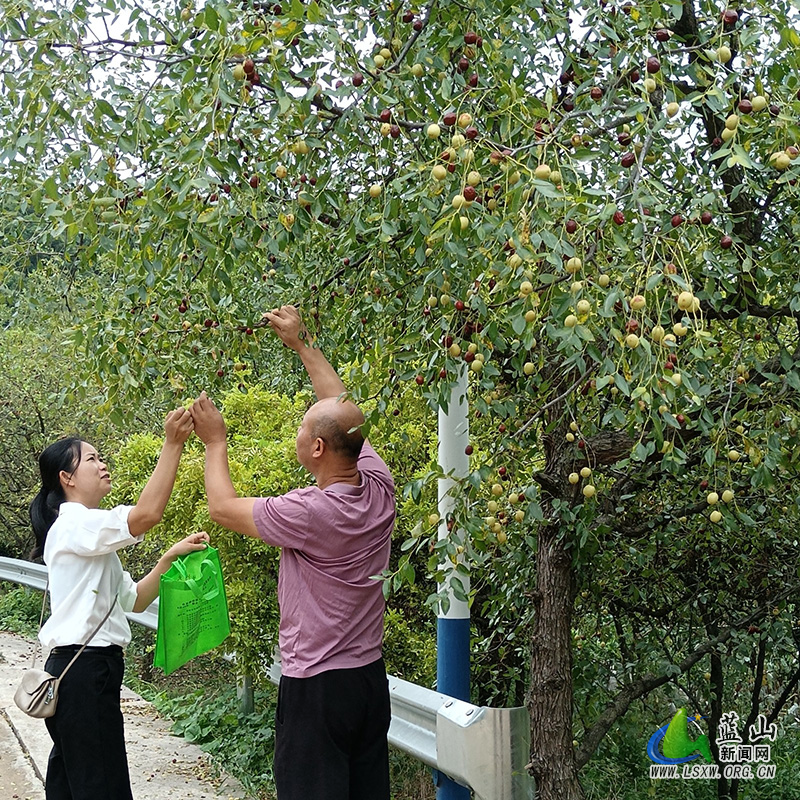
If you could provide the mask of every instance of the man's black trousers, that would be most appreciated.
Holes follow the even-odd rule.
[[[281,677],[276,715],[276,742],[274,766],[278,800],[390,800],[387,736],[391,715],[387,677],[383,659],[362,667],[327,671],[308,678]]]

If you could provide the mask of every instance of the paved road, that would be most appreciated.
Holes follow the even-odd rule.
[[[125,719],[127,748],[134,800],[161,800],[165,798],[179,798],[183,800],[211,800],[244,798],[245,794],[231,778],[215,779],[205,756],[199,748],[169,733],[169,724],[160,718],[152,706],[136,694],[123,687],[122,706]],[[50,740],[43,721],[30,718],[18,710],[13,701],[14,691],[24,669],[31,664],[33,642],[12,634],[0,632],[0,799],[5,800],[45,800],[43,783],[50,746]]]

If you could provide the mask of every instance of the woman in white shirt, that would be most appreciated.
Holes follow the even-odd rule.
[[[61,682],[56,713],[45,721],[53,743],[46,776],[46,800],[132,800],[120,703],[120,692],[124,668],[123,649],[132,638],[125,612],[143,610],[157,597],[160,577],[179,555],[204,548],[209,536],[204,532],[192,534],[168,549],[152,571],[137,583],[123,570],[116,550],[140,542],[146,532],[160,522],[174,485],[183,446],[194,428],[190,411],[180,408],[166,416],[165,440],[155,469],[134,506],[120,506],[107,510],[98,508],[112,486],[106,466],[93,446],[78,438],[64,438],[49,446],[40,456],[41,488],[29,509],[36,540],[34,555],[42,555],[48,567],[51,615],[39,633],[43,647],[51,651],[44,668],[58,676],[110,610],[110,614]]]

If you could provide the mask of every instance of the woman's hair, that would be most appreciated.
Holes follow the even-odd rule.
[[[43,554],[47,534],[58,515],[59,506],[66,500],[59,474],[63,471],[71,473],[76,469],[79,463],[83,439],[76,437],[67,437],[54,442],[43,451],[39,458],[39,464],[41,479],[41,488],[29,507],[30,518],[36,540],[36,544],[31,554],[32,559],[40,558]]]

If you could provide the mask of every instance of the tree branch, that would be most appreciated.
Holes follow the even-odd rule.
[[[621,690],[600,715],[592,726],[587,730],[575,755],[577,768],[581,768],[588,762],[602,740],[617,720],[625,714],[633,701],[648,694],[655,689],[671,681],[676,676],[663,674],[659,675],[650,674],[637,679]],[[735,631],[746,627],[764,616],[767,612],[767,607],[760,607],[746,617],[731,625],[714,637],[703,643],[676,665],[679,670],[677,674],[684,674],[702,659],[730,639]],[[779,598],[788,596],[796,591],[796,587],[791,587],[780,594]]]

